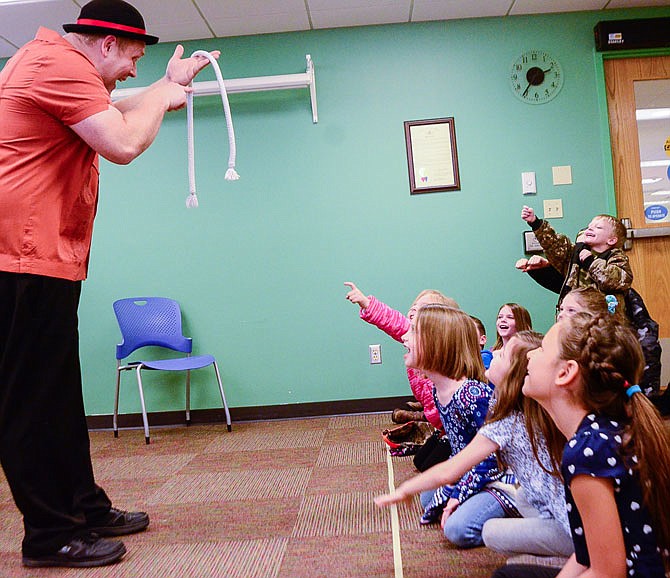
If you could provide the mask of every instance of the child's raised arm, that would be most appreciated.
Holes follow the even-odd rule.
[[[362,310],[369,306],[369,298],[361,291],[356,286],[353,282],[345,282],[344,285],[349,287],[350,289],[345,298],[353,303],[358,304]]]
[[[374,500],[377,506],[386,506],[409,499],[413,495],[423,491],[434,489],[449,484],[455,484],[471,469],[500,448],[498,445],[483,435],[477,434],[470,443],[460,452],[445,462],[440,463],[403,483],[392,493],[376,497]]]
[[[515,267],[520,270],[525,272],[526,271],[545,268],[549,266],[549,261],[545,258],[538,255],[534,255],[527,259],[525,258],[520,259],[516,262]]]
[[[524,205],[522,209],[521,216],[522,219],[528,223],[533,223],[536,219],[536,215],[533,208]]]

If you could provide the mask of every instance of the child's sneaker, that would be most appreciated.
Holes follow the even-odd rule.
[[[406,423],[412,421],[427,421],[423,411],[411,411],[398,408],[393,410],[391,419],[395,423],[401,424]]]
[[[441,516],[441,511],[434,510],[431,510],[424,512],[420,519],[420,525],[429,525],[435,523],[439,521]]]

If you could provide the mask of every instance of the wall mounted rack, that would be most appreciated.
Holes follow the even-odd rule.
[[[235,93],[253,92],[279,90],[309,88],[311,104],[313,123],[318,123],[315,76],[314,65],[310,55],[306,54],[306,71],[302,73],[231,79],[224,79],[226,92],[230,94]],[[201,96],[219,94],[220,90],[217,81],[193,82],[194,96]],[[117,100],[131,96],[145,89],[145,87],[115,89],[111,94],[112,100]]]

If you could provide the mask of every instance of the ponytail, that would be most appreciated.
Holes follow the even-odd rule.
[[[623,427],[622,456],[638,474],[645,504],[650,514],[666,570],[670,570],[670,520],[668,516],[670,480],[670,432],[654,406],[637,385],[644,369],[644,358],[637,336],[627,327],[609,315],[592,315],[585,313],[580,313],[561,321],[560,355],[562,359],[578,361],[583,384],[582,402],[587,409],[606,416],[620,423]]]
[[[631,394],[629,402],[631,418],[625,430],[629,434],[627,452],[637,457],[637,463],[630,464],[638,473],[642,489],[644,502],[651,516],[666,571],[670,571],[670,517],[666,514],[670,503],[668,498],[670,487],[670,431],[651,401],[640,390]]]

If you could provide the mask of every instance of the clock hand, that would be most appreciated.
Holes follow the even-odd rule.
[[[522,94],[523,97],[526,97],[528,93],[529,89],[531,85],[531,83],[530,82]]]
[[[529,85],[538,86],[542,84],[544,80],[545,74],[541,68],[537,67],[532,67],[527,71],[526,75],[526,79],[529,83]]]

